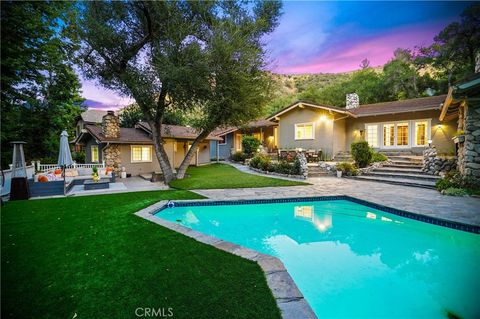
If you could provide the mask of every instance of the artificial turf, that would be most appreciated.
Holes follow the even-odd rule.
[[[134,212],[162,199],[190,199],[201,198],[197,194],[186,191],[156,191],[80,197],[9,202],[1,210],[1,276],[1,286],[2,318],[136,318],[139,313],[145,315],[145,308],[159,309],[164,307],[164,316],[171,309],[174,318],[280,318],[280,313],[268,287],[263,273],[257,264],[206,245],[135,216]]]
[[[239,188],[266,187],[289,186],[308,185],[308,183],[293,181],[250,174],[242,172],[231,166],[226,164],[212,164],[208,165],[195,167],[189,167],[187,171],[187,178],[172,181],[169,186],[180,189],[216,189]]]

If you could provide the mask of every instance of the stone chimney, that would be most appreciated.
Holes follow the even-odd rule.
[[[354,93],[352,93],[346,95],[346,109],[354,109],[359,107],[359,98],[358,94]]]
[[[107,111],[107,114],[102,117],[102,129],[103,133],[106,138],[118,138],[120,135],[120,126],[118,117],[115,115],[114,111]]]

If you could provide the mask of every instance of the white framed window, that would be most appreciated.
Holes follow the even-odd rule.
[[[311,123],[301,123],[295,124],[295,140],[314,139],[314,133],[315,127],[313,122],[309,122]]]
[[[225,145],[226,143],[226,138],[227,140],[226,135],[226,134],[218,137],[221,138],[221,141],[219,141],[219,145]]]
[[[131,162],[134,163],[148,162],[152,162],[152,146],[150,145],[132,145],[131,148]]]
[[[387,147],[396,145],[395,144],[395,129],[394,131],[395,125],[392,123],[388,123],[390,124],[384,124],[383,127],[383,146]]]
[[[429,121],[425,120],[423,121],[416,121],[415,123],[414,130],[414,142],[415,146],[425,146],[428,144],[429,134],[429,127],[430,129]]]
[[[366,125],[366,133],[367,141],[370,146],[375,148],[379,147],[378,130],[378,125],[374,124],[376,125]]]
[[[91,145],[91,158],[92,162],[99,162],[99,152],[98,145]]]
[[[397,141],[397,146],[408,146],[409,144],[409,123],[407,122],[396,123]]]

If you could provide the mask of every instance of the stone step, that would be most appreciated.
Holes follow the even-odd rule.
[[[421,156],[388,156],[389,160],[394,161],[398,161],[415,162],[423,162],[423,157]]]
[[[413,168],[385,167],[382,167],[374,169],[375,172],[384,172],[397,173],[416,174],[425,174],[425,172],[420,168]]]
[[[421,169],[422,167],[422,165],[397,164],[384,164],[383,167],[396,168],[413,169]]]
[[[404,161],[398,160],[390,160],[389,163],[395,165],[405,165],[418,166],[422,166],[423,164],[423,162]]]
[[[347,178],[352,178],[358,180],[370,181],[389,184],[416,187],[422,188],[435,189],[435,182],[431,181],[426,181],[413,179],[399,178],[391,178],[374,176],[370,176],[360,175],[362,176],[349,177]]]
[[[419,180],[432,181],[434,182],[442,177],[439,176],[424,174],[415,173],[413,174],[403,173],[383,172],[379,172],[375,170],[368,173],[363,174],[363,175],[372,176],[384,177],[393,178],[402,178]]]
[[[379,153],[383,154],[388,157],[389,156],[400,156],[411,155],[415,155],[410,151],[379,151]]]

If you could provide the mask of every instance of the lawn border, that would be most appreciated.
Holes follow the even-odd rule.
[[[305,299],[281,261],[275,257],[217,238],[166,220],[153,215],[165,208],[170,201],[164,200],[138,211],[135,215],[179,233],[203,243],[224,251],[255,262],[260,266],[265,276],[270,289],[282,314],[282,318],[289,319],[301,318],[312,319],[316,319],[317,317]],[[186,202],[193,203],[199,200],[187,200],[183,201],[175,201],[175,203]],[[211,203],[214,201],[205,200]]]

